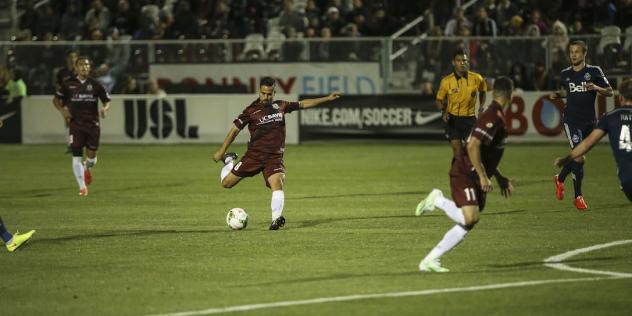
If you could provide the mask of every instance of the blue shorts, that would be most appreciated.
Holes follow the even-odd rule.
[[[582,125],[573,124],[568,122],[564,122],[564,130],[572,150],[574,148],[593,131],[594,127],[594,123],[592,122]]]

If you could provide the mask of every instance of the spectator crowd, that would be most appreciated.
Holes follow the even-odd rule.
[[[519,87],[526,89],[548,89],[551,83],[545,63],[544,46],[552,53],[554,68],[566,63],[566,47],[570,38],[598,34],[610,25],[626,31],[632,24],[632,0],[481,0],[466,9],[456,5],[465,1],[433,0],[424,1],[402,0],[184,0],[60,0],[38,1],[18,1],[17,29],[11,40],[18,42],[43,42],[33,54],[34,46],[17,45],[6,52],[6,66],[19,72],[28,84],[30,93],[51,93],[54,88],[55,67],[63,68],[68,46],[53,45],[55,41],[75,41],[74,49],[92,58],[95,76],[101,78],[113,92],[122,92],[138,86],[129,75],[147,73],[148,62],[219,62],[228,60],[255,61],[350,61],[381,60],[380,41],[356,41],[357,38],[388,37],[417,17],[424,16],[424,20],[402,35],[407,36],[428,36],[419,46],[414,84],[421,84],[427,90],[429,81],[434,85],[442,73],[449,69],[451,50],[465,48],[472,56],[472,67],[487,75],[509,74]],[[195,39],[246,39],[239,49],[226,49],[226,45],[212,44],[158,44],[150,58],[145,45],[134,44],[134,40],[190,40]],[[529,37],[516,45],[498,45],[503,42],[492,38],[500,36]],[[524,55],[531,63],[521,63],[517,53]],[[451,37],[474,39],[470,41],[450,40]],[[106,45],[79,45],[83,41],[93,44],[101,42]],[[548,41],[536,40],[546,35]]]

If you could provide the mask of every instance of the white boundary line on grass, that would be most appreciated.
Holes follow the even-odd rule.
[[[582,273],[586,273],[608,275],[615,277],[624,277],[622,278],[632,277],[632,273],[625,273],[587,269],[571,267],[566,264],[560,263],[565,260],[576,255],[606,248],[625,244],[632,243],[632,240],[621,240],[608,243],[596,245],[584,248],[577,249],[544,259],[544,265],[551,268],[562,270]]]
[[[613,279],[632,278],[632,273],[624,273],[586,269],[574,268],[560,262],[578,254],[584,253],[609,247],[632,243],[632,240],[622,240],[604,244],[596,245],[589,247],[574,250],[558,255],[550,257],[544,260],[544,265],[556,269],[575,272],[607,275],[609,276],[580,278],[558,279],[527,281],[504,283],[476,286],[400,292],[380,293],[316,298],[312,299],[288,301],[232,306],[220,308],[212,308],[201,310],[162,314],[150,315],[153,316],[189,316],[206,315],[263,309],[269,308],[294,306],[369,299],[416,296],[422,296],[445,293],[468,292],[540,285],[547,284],[583,282]]]

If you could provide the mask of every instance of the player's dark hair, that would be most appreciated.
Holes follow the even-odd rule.
[[[499,95],[508,98],[510,97],[512,92],[514,89],[514,85],[513,80],[508,77],[504,76],[502,76],[497,78],[494,82],[493,87],[493,92],[495,95]]]
[[[626,99],[632,101],[632,76],[631,78],[627,78],[623,80],[621,84],[619,86],[619,94],[623,96]]]
[[[78,54],[78,52],[76,50],[72,49],[71,49],[66,52],[66,56],[68,56],[74,53],[74,54]]]
[[[467,56],[467,54],[463,49],[459,49],[455,51],[453,55],[453,59],[454,59],[458,56],[462,56],[463,55]]]
[[[260,86],[265,86],[274,87],[276,83],[275,79],[271,77],[267,76],[267,77],[262,78],[260,82]]]
[[[568,48],[570,52],[570,46],[577,46],[581,47],[583,52],[586,53],[587,51],[587,46],[585,42],[581,40],[575,40],[571,42],[570,41]]]
[[[88,56],[82,55],[83,56],[78,56],[77,60],[75,61],[75,65],[79,63],[79,61],[83,60],[87,60],[89,64],[90,62],[91,64],[90,58]]]

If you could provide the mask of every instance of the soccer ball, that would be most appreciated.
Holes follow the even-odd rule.
[[[226,222],[229,227],[234,230],[240,230],[246,228],[248,223],[248,215],[244,209],[240,208],[233,208],[228,211],[226,218]]]

